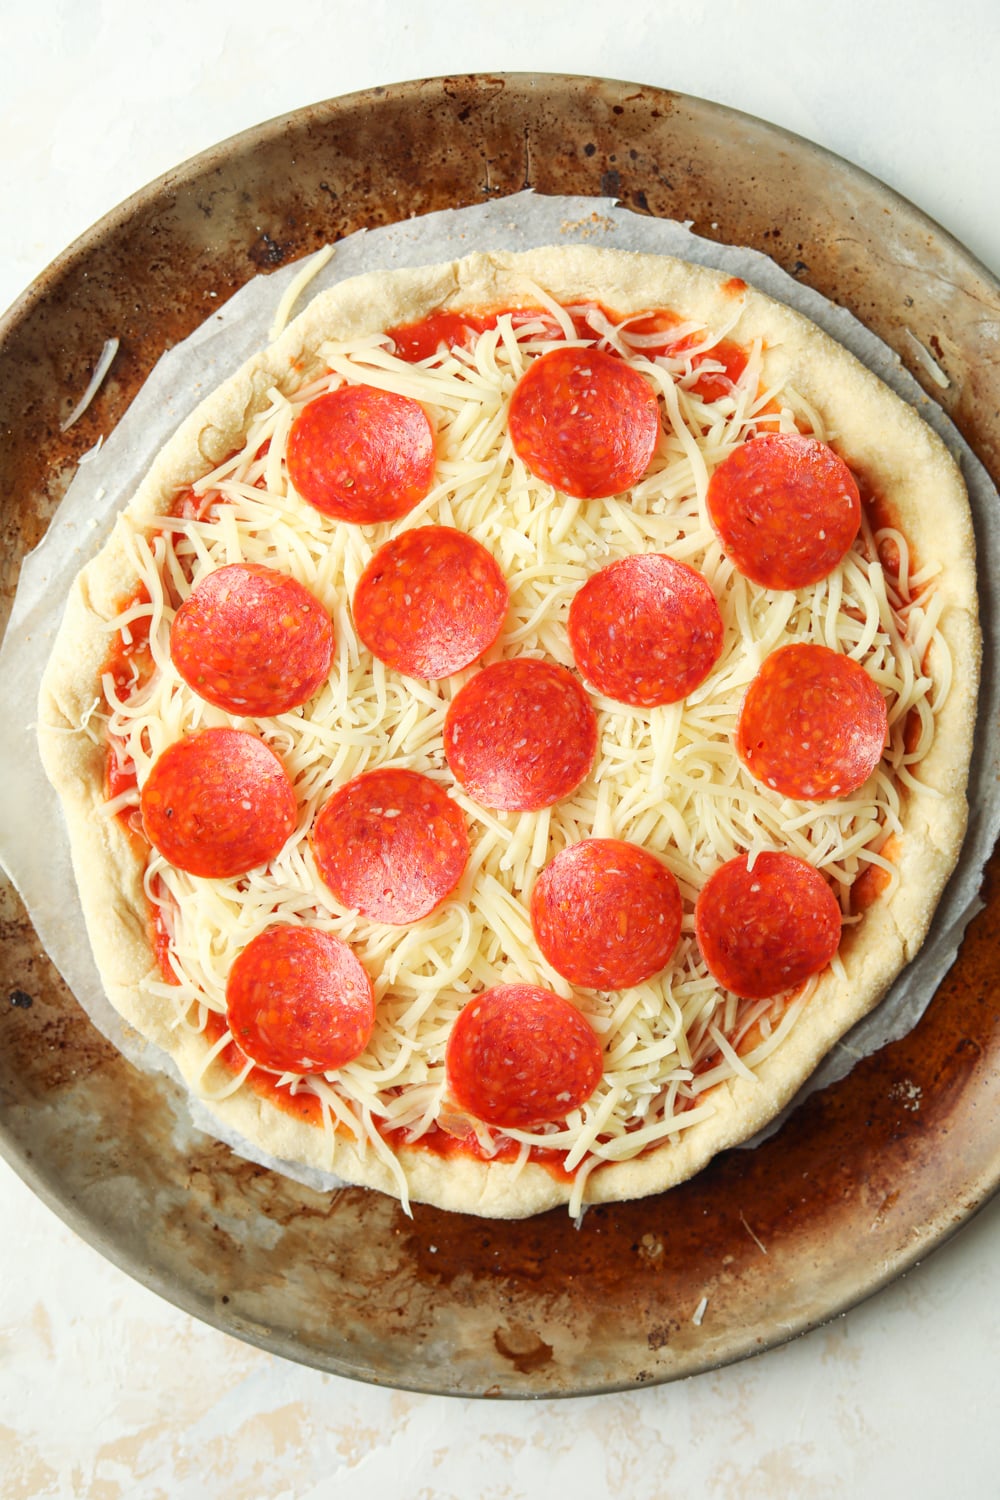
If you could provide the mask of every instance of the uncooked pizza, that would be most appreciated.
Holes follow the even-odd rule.
[[[875,1005],[921,943],[962,841],[979,653],[973,536],[966,492],[950,455],[914,411],[811,323],[734,278],[664,257],[563,247],[362,276],[326,292],[182,424],[75,585],[42,689],[39,741],[63,802],[90,936],[107,994],[128,1022],[173,1058],[190,1090],[253,1149],[415,1202],[501,1218],[645,1195],[674,1185],[775,1117],[835,1041]]]

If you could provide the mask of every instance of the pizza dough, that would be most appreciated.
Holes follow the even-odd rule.
[[[877,1002],[922,940],[961,843],[978,671],[974,543],[967,498],[951,457],[915,413],[809,322],[733,279],[671,259],[580,248],[470,258],[443,266],[360,277],[320,296],[275,344],[234,375],[187,420],[153,466],[106,547],[79,577],[42,687],[39,736],[45,767],[63,799],[90,937],[109,996],[126,1020],[169,1053],[211,1110],[261,1149],[412,1200],[499,1217],[652,1193],[678,1182],[773,1118],[836,1039]],[[171,624],[192,587],[234,565],[291,575],[321,603],[335,634],[330,677],[305,704],[259,718],[220,705],[217,687],[233,648],[214,663],[215,701],[202,696],[170,659]],[[623,840],[655,857],[677,882],[684,908],[681,937],[661,974],[614,992],[571,983],[535,944],[529,911],[534,883],[558,855],[587,839]],[[412,925],[385,924],[345,905],[321,874],[314,825],[337,789],[386,766],[427,778],[464,814],[470,852],[457,881]],[[274,922],[326,932],[348,945],[374,983],[374,1026],[364,1051],[335,1070],[265,1072],[231,1043],[225,989],[235,960]],[[717,986],[695,939],[695,905],[711,874],[730,859],[774,852],[796,855],[821,871],[846,919],[834,962],[785,999],[743,1000]],[[457,1018],[496,989],[545,991],[569,1003],[600,1043],[604,1074],[591,1088],[566,1091],[568,1117],[514,1127],[469,1114],[476,1091],[449,1077],[446,1056]],[[773,704],[774,684],[746,690],[781,650],[829,654],[876,686],[886,714],[888,748],[857,791],[804,781],[787,731],[775,754],[794,780],[769,788],[737,733],[742,702]],[[835,532],[858,484],[861,531],[842,562],[815,583],[816,541],[768,588],[736,570],[718,535],[736,524],[730,486],[716,485],[721,519],[709,516],[710,481],[731,455],[790,441],[833,453],[841,500],[812,530]],[[140,790],[148,809],[170,745],[205,747],[241,733],[274,755],[294,789],[295,830],[280,777],[234,792],[252,824],[227,841],[264,840],[264,863],[220,875],[185,872],[172,826],[156,851],[135,831]],[[352,618],[357,588],[371,618],[372,562],[421,526],[468,534],[489,554],[488,586],[449,607],[485,657],[440,677],[403,675],[426,664],[420,627],[388,590],[366,630]],[[593,580],[624,565],[624,595],[640,594],[627,558],[666,555],[707,580],[724,632],[694,649],[686,595],[676,610],[684,636],[680,678],[612,648],[613,611]],[[459,338],[451,353],[416,366],[392,353],[384,331],[416,325]],[[516,729],[527,682],[535,693],[537,734]],[[591,389],[609,454],[581,426]],[[820,678],[806,720],[829,738]],[[494,639],[498,570],[507,581],[510,609]],[[218,801],[206,756],[197,782],[212,818]],[[833,710],[832,737],[850,741],[855,714]],[[789,528],[778,485],[767,534]],[[416,334],[396,347],[410,357],[434,354]],[[568,1048],[589,1082],[588,1044]],[[845,750],[860,776],[866,748]],[[190,777],[174,784],[190,813]],[[330,442],[352,461],[325,463]],[[745,528],[733,547],[747,561]]]

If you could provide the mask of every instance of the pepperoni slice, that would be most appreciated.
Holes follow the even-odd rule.
[[[469,843],[464,814],[438,783],[419,773],[398,767],[366,772],[340,788],[325,804],[313,826],[311,843],[319,874],[342,904],[374,920],[392,925],[402,925],[418,921],[437,907],[455,889],[468,861]]]
[[[511,397],[508,425],[514,449],[532,473],[568,495],[585,499],[608,497],[626,490],[644,476],[655,451],[660,429],[658,406],[653,388],[640,373],[619,359],[594,348],[563,347],[537,358],[520,379]]]
[[[461,1109],[492,1126],[528,1130],[541,1124],[561,1120],[588,1100],[603,1075],[602,1046],[588,1021],[570,1002],[543,988],[521,983],[493,987],[467,1003],[456,1021],[446,1051],[446,1069],[452,1093]]]
[[[736,728],[737,754],[758,781],[787,797],[814,801],[830,800],[850,795],[868,780],[881,758],[887,733],[887,708],[878,687],[857,662],[820,644],[790,644],[770,654],[745,694]]]
[[[319,601],[292,576],[260,565],[239,563],[221,567],[201,580],[180,607],[170,631],[170,656],[179,675],[201,698],[233,714],[263,716],[279,714],[301,705],[316,692],[329,673],[334,639],[332,623]]]
[[[841,937],[841,916],[837,901],[822,875],[813,866],[785,852],[760,853],[750,869],[746,854],[728,861],[711,875],[699,895],[695,909],[695,933],[707,967],[719,985],[746,999],[763,999],[795,987],[826,967],[836,953]]]
[[[254,1062],[273,1071],[312,1074],[336,1070],[359,1055],[366,1046],[374,1025],[374,997],[371,979],[352,949],[338,937],[316,928],[275,925],[264,930],[243,949],[230,970],[226,988],[229,1028],[240,1049]]]
[[[845,462],[824,442],[795,433],[771,433],[755,438],[737,449],[715,469],[707,491],[708,512],[724,546],[739,572],[755,583],[771,589],[796,589],[821,581],[838,565],[850,548],[860,527],[861,510],[858,486]]]
[[[452,675],[478,659],[497,638],[506,613],[510,595],[503,574],[490,553],[468,534],[446,527],[428,526],[405,531],[379,549],[363,573],[354,594],[354,617],[359,636],[373,654],[392,668],[416,678],[439,679]]]
[[[423,408],[413,399],[365,385],[343,386],[308,403],[292,424],[287,451],[287,471],[296,490],[307,501],[327,516],[359,525],[398,519],[407,514],[427,493],[433,481],[435,462],[434,432]]]
[[[569,795],[586,777],[597,749],[597,718],[585,691],[569,671],[551,662],[521,657],[492,664],[479,671],[458,693],[447,712],[444,730],[445,755],[452,773],[473,799],[488,807],[506,811],[532,811],[547,807]]]
[[[193,875],[221,879],[235,878],[276,857],[293,831],[297,820],[297,802],[291,781],[279,757],[257,736],[249,731],[209,727],[172,744],[156,760],[141,791],[140,806],[144,830],[151,843],[171,864]]]
[[[619,989],[638,984],[662,970],[675,950],[681,931],[682,903],[676,879],[659,859],[633,843],[610,839],[588,839],[565,849],[546,866],[533,887],[530,906],[531,922],[540,950],[553,967],[573,984],[601,990]]]
[[[568,624],[570,642],[576,664],[583,678],[605,696],[637,707],[674,703],[693,691],[709,673],[722,651],[723,623],[714,594],[706,579],[692,568],[663,554],[636,554],[614,562],[592,575],[576,594],[571,605]]]

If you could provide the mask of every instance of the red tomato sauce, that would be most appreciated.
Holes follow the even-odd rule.
[[[104,787],[106,800],[110,801],[123,794],[134,789],[137,781],[134,763],[124,752],[124,742],[116,736],[107,735]],[[130,808],[118,813],[120,819],[127,819]]]
[[[515,328],[529,321],[541,320],[552,338],[563,337],[562,326],[544,309],[499,309],[489,312],[440,312],[418,321],[389,330],[397,357],[411,363],[428,359],[443,350],[471,346],[478,336],[495,327],[501,316],[510,315]],[[700,334],[689,334],[676,339],[670,335],[681,323],[680,317],[666,308],[639,315],[621,315],[595,303],[567,309],[577,338],[596,340],[599,336],[588,320],[588,313],[597,311],[615,327],[627,322],[630,332],[645,335],[663,333],[663,341],[644,347],[641,352],[649,357],[683,355],[700,341]],[[747,366],[748,352],[732,341],[724,340],[694,357],[691,365],[696,369],[705,364],[722,364],[725,371],[708,370],[693,383],[692,388],[703,400],[710,402],[729,392],[730,382],[737,382]],[[742,292],[746,286],[735,278],[726,285]]]
[[[151,944],[158,969],[165,982],[172,984],[180,983],[170,958],[170,934],[162,903],[170,899],[161,877],[156,876],[152,884],[154,900],[149,903],[150,908],[148,927]]]
[[[393,1148],[423,1149],[442,1160],[470,1157],[483,1162],[514,1162],[520,1153],[520,1143],[502,1136],[494,1152],[486,1152],[473,1132],[458,1138],[435,1125],[416,1141],[407,1140],[406,1131],[385,1129],[380,1132]],[[528,1158],[532,1163],[542,1166],[560,1181],[573,1182],[574,1174],[565,1170],[566,1153],[534,1146],[529,1149]]]
[[[389,330],[389,335],[394,343],[396,356],[405,361],[414,363],[431,358],[444,349],[449,351],[457,347],[469,347],[477,336],[496,326],[500,313],[481,315],[452,312],[439,312],[417,322]]]
[[[130,627],[132,640],[127,643],[117,635],[102,668],[102,676],[110,674],[117,697],[125,702],[151,675],[153,666],[149,643],[150,616],[143,616],[133,621]],[[125,753],[123,742],[108,733],[105,760],[104,790],[106,799],[111,800],[136,787],[136,774],[133,762]],[[122,614],[137,605],[150,602],[147,591],[141,586],[133,596],[122,604]],[[125,808],[116,816],[132,832],[131,814],[135,809]]]
[[[724,367],[723,371],[707,370],[694,381],[691,388],[706,402],[712,402],[731,392],[729,388],[740,380],[748,361],[747,351],[731,341],[723,340],[709,351],[695,356],[692,362],[694,369],[709,363],[721,363]]]
[[[888,528],[906,533],[893,509],[875,489],[867,475],[852,464],[850,458],[845,456],[857,483],[862,505],[874,534]],[[890,588],[901,597],[904,607],[908,602],[901,588],[901,557],[898,543],[892,537],[883,537],[877,544],[878,558]],[[853,900],[856,910],[865,910],[888,884],[888,875],[873,865],[855,883]],[[903,723],[903,748],[910,754],[919,742],[923,724],[917,708],[910,708]],[[908,576],[920,571],[921,560],[909,543]],[[920,664],[922,672],[929,675],[929,645]],[[889,859],[893,857],[888,851],[894,840],[890,839],[883,851]],[[866,557],[870,550],[861,542]],[[862,881],[862,891],[857,890]]]
[[[306,1091],[293,1094],[286,1088],[277,1088],[277,1075],[254,1065],[243,1083],[261,1097],[266,1098],[290,1115],[317,1126],[322,1126],[322,1105],[316,1094]],[[233,1040],[217,1056],[216,1061],[234,1075],[242,1071],[248,1060]],[[210,1010],[207,1014],[204,1035],[209,1046],[217,1042],[228,1029],[227,1017]]]
[[[851,889],[851,901],[853,910],[857,912],[866,911],[890,885],[891,874],[879,865],[869,864],[856,879]],[[891,834],[879,852],[884,859],[894,862],[902,850],[896,834]]]
[[[177,496],[168,513],[172,516],[182,519],[193,520],[202,520],[216,497],[210,494],[197,494],[192,488]]]

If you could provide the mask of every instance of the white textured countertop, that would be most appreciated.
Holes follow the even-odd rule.
[[[201,1325],[137,1285],[80,1241],[0,1162],[0,1493],[8,1500],[37,1496],[136,1497],[421,1497],[619,1496],[634,1500],[697,1494],[720,1498],[939,1496],[952,1490],[974,1497],[1000,1494],[1000,1431],[992,1397],[1000,1327],[1000,1204],[994,1202],[927,1262],[833,1324],[755,1360],[659,1389],[565,1402],[467,1402],[378,1390],[287,1363]],[[148,180],[229,135],[307,103],[374,85],[453,72],[570,72],[639,81],[734,105],[824,145],[890,184],[945,226],[995,272],[1000,272],[1000,29],[994,0],[951,6],[774,0],[765,7],[733,0],[628,0],[628,4],[393,0],[300,0],[294,8],[246,0],[237,8],[200,0],[164,0],[154,6],[9,0],[0,9],[0,137],[4,189],[0,202],[0,306],[5,306],[80,232]]]

